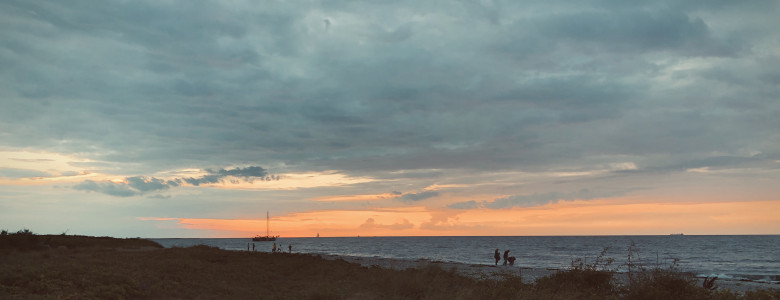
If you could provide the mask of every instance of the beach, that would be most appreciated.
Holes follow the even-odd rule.
[[[330,260],[336,260],[340,259],[352,263],[359,264],[366,267],[377,266],[383,268],[395,270],[402,270],[410,268],[423,268],[431,265],[435,265],[447,270],[454,269],[459,274],[476,279],[492,279],[497,280],[506,275],[520,276],[523,282],[529,284],[534,283],[536,279],[550,275],[562,269],[547,268],[549,269],[533,268],[523,267],[519,265],[511,266],[503,266],[501,261],[498,265],[483,264],[485,265],[434,261],[423,259],[412,260],[375,257],[362,257],[331,255],[319,255],[320,257]],[[780,284],[767,282],[725,279],[717,279],[715,283],[718,289],[727,289],[734,292],[744,293],[748,291],[752,291],[764,289],[780,289]],[[620,284],[625,285],[629,282],[627,273],[618,272],[614,274],[614,279]],[[698,278],[700,285],[704,278]]]
[[[251,299],[546,299],[666,299],[675,297],[681,299],[780,299],[780,291],[775,286],[753,282],[716,282],[720,289],[709,291],[676,272],[668,272],[664,278],[644,278],[627,289],[625,274],[591,270],[559,270],[523,267],[521,263],[514,266],[497,266],[486,264],[470,264],[421,259],[402,259],[297,253],[279,253],[227,250],[205,245],[165,248],[149,240],[57,235],[36,236],[29,232],[0,236],[0,298],[73,299],[88,298],[109,299],[132,298],[167,299],[216,299],[220,298]]]
[[[435,265],[448,270],[454,268],[458,273],[475,279],[492,278],[501,278],[506,275],[520,275],[524,283],[533,283],[536,279],[549,276],[559,270],[568,270],[573,260],[583,258],[586,263],[592,263],[601,251],[608,249],[607,256],[615,261],[605,269],[620,269],[613,276],[616,284],[628,284],[625,256],[631,253],[625,248],[635,244],[634,254],[641,257],[641,262],[649,266],[667,269],[674,259],[679,259],[679,270],[689,270],[699,277],[699,287],[706,275],[720,277],[714,282],[718,289],[742,292],[780,287],[777,281],[765,281],[777,272],[778,263],[771,251],[780,240],[775,236],[582,236],[578,237],[394,237],[288,238],[277,241],[286,249],[286,245],[292,245],[293,252],[317,255],[327,259],[340,259],[367,267],[374,266],[396,270],[403,270],[407,268],[422,268],[428,265]],[[152,239],[166,247],[185,247],[193,245],[204,244],[237,251],[246,250],[247,244],[245,239]],[[482,245],[495,245],[503,250],[510,249],[519,258],[515,266],[493,266],[491,249],[482,249]],[[257,243],[258,251],[270,252],[270,244]],[[701,255],[700,249],[719,249]],[[406,245],[400,248],[392,245]]]
[[[503,236],[499,237],[482,236],[418,237],[340,237],[316,238],[281,238],[275,242],[285,248],[292,246],[293,253],[326,254],[370,258],[380,257],[415,261],[421,259],[432,261],[460,263],[474,265],[492,265],[494,249],[500,248],[500,252],[511,250],[508,256],[516,256],[518,267],[544,270],[549,269],[568,269],[576,259],[590,265],[602,256],[602,262],[612,262],[598,267],[627,273],[628,256],[631,255],[633,264],[654,268],[669,269],[673,264],[675,269],[693,273],[697,277],[716,276],[722,279],[780,281],[780,262],[775,251],[780,243],[780,236],[687,236]],[[203,244],[229,250],[247,250],[247,239],[197,239],[152,239],[165,247],[184,247]],[[256,243],[258,251],[271,252],[272,243]]]

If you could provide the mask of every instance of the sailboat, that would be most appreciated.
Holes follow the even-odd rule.
[[[267,231],[266,236],[262,236],[258,235],[252,238],[252,241],[274,241],[279,237],[277,236],[270,236],[269,231],[269,215],[267,210]]]

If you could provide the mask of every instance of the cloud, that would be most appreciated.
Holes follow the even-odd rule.
[[[258,166],[250,166],[242,169],[240,167],[233,169],[226,170],[226,169],[213,170],[209,169],[205,170],[208,174],[197,178],[190,177],[180,179],[185,182],[197,186],[201,184],[217,183],[222,181],[227,177],[233,177],[245,180],[245,181],[252,182],[255,180],[263,180],[267,181],[274,180],[278,180],[279,178],[268,173],[266,169]]]
[[[623,194],[623,192],[595,192],[588,189],[582,189],[576,192],[566,193],[555,192],[541,193],[537,193],[529,195],[516,195],[502,198],[498,198],[490,202],[483,202],[482,206],[489,209],[502,209],[516,207],[531,207],[557,203],[561,201],[584,200],[613,196]]]
[[[47,177],[51,176],[51,174],[44,172],[36,170],[25,169],[11,168],[0,168],[0,177],[11,178],[18,178],[41,177]]]
[[[478,224],[465,224],[459,219],[458,215],[461,212],[447,211],[431,212],[431,218],[429,221],[421,223],[419,227],[422,230],[452,231],[480,231],[484,230],[485,226]]]
[[[688,16],[684,11],[664,9],[652,11],[646,10],[628,10],[575,13],[558,15],[546,18],[534,24],[539,29],[541,34],[558,38],[578,44],[584,47],[594,46],[603,51],[617,52],[634,51],[652,51],[667,50],[680,51],[686,55],[719,56],[730,56],[736,54],[743,43],[730,40],[718,40],[713,38],[708,26],[702,19]]]
[[[476,224],[477,225],[470,225],[460,224],[457,222],[439,222],[432,221],[428,222],[424,222],[420,224],[419,229],[424,230],[450,231],[472,231],[472,232],[476,230],[485,232],[489,228],[488,226]]]
[[[770,154],[762,153],[750,156],[714,156],[696,159],[688,161],[684,161],[669,167],[677,169],[684,170],[701,168],[724,169],[743,167],[748,166],[753,167],[757,167],[761,165],[772,167],[771,163],[767,165],[768,162],[777,161],[780,157],[780,153]]]
[[[414,2],[380,7],[370,3],[332,4],[315,9],[280,2],[264,8],[227,6],[215,0],[192,6],[143,1],[114,4],[62,6],[53,1],[9,3],[1,16],[8,24],[0,33],[4,36],[0,90],[5,101],[0,116],[8,147],[28,147],[89,154],[94,163],[122,169],[124,174],[153,174],[159,170],[230,164],[261,156],[270,164],[282,164],[293,171],[331,170],[399,177],[420,175],[413,170],[547,168],[607,153],[663,155],[684,144],[691,154],[739,152],[739,145],[761,145],[773,123],[758,125],[756,120],[769,120],[777,105],[761,100],[760,109],[734,109],[716,102],[702,107],[729,115],[729,127],[708,126],[720,117],[706,114],[704,118],[664,117],[668,112],[681,113],[696,103],[658,99],[691,99],[683,95],[666,95],[670,85],[658,80],[680,75],[695,84],[690,90],[703,90],[708,83],[704,73],[676,73],[675,68],[694,57],[729,56],[737,60],[766,41],[775,41],[773,33],[761,30],[774,14],[770,4],[762,3],[747,7],[719,4],[646,3],[629,6],[607,3],[461,3],[444,8]],[[707,89],[713,96],[750,101],[730,94],[745,85],[773,81],[772,68],[706,60],[689,69],[718,67],[719,74],[736,73],[740,76],[721,76],[727,91]],[[648,147],[619,147],[610,135],[598,133],[607,122],[625,130],[619,145],[639,145],[689,123],[707,134],[680,145],[674,138]],[[216,172],[202,178],[185,178],[193,185],[218,182],[224,174]],[[773,84],[744,88],[757,96],[777,94]],[[408,15],[409,6],[428,17],[421,19]],[[744,128],[757,135],[733,135]],[[65,41],[76,41],[71,48],[58,47]],[[729,135],[734,144],[718,143]],[[633,134],[632,128],[638,128],[645,134]]]
[[[555,192],[548,193],[527,195],[516,195],[503,198],[498,198],[491,202],[484,202],[484,207],[492,209],[499,209],[515,207],[528,207],[539,206],[558,202],[562,200],[574,200],[571,196],[562,194]]]
[[[458,202],[450,204],[445,207],[453,209],[466,210],[473,209],[481,207],[485,203],[481,202],[478,202],[474,200],[470,200],[468,201]]]
[[[142,193],[141,191],[133,189],[126,183],[116,183],[108,181],[102,182],[96,182],[91,180],[87,180],[83,182],[75,185],[74,184],[73,189],[77,190],[86,191],[90,191],[97,192],[113,196],[122,197],[129,197],[138,195]]]
[[[125,179],[129,188],[139,191],[141,193],[152,191],[156,191],[166,189],[172,184],[167,181],[161,179],[145,177],[137,176],[135,177],[129,177]]]
[[[414,193],[408,193],[401,195],[398,199],[406,201],[414,201],[414,202],[423,200],[438,196],[439,194],[438,192],[434,191],[422,191],[424,192]]]
[[[531,207],[557,203],[561,201],[586,200],[623,195],[631,190],[613,191],[602,191],[598,192],[587,189],[582,189],[578,191],[569,193],[554,192],[542,193],[536,193],[528,195],[515,195],[507,197],[497,198],[492,201],[480,201],[472,200],[452,203],[445,207],[458,210],[465,210],[481,208],[494,209],[502,209],[516,207]]]
[[[368,218],[364,223],[360,225],[360,229],[374,229],[379,228],[384,229],[397,230],[410,229],[415,226],[407,219],[403,219],[402,223],[386,224],[381,224],[377,223],[373,218]]]
[[[31,159],[13,158],[9,158],[10,160],[24,162],[48,162],[55,161],[52,159]]]
[[[262,168],[207,169],[213,166],[260,164],[289,175],[334,171],[346,176],[377,179],[356,188],[360,194],[379,194],[387,190],[422,191],[429,184],[457,181],[477,186],[497,186],[491,201],[471,201],[449,205],[455,209],[533,205],[575,197],[567,193],[551,194],[557,187],[540,187],[536,195],[524,195],[509,183],[490,176],[495,172],[523,171],[532,179],[552,170],[593,171],[616,162],[633,161],[639,168],[620,172],[676,173],[691,168],[742,167],[754,172],[767,168],[780,151],[777,141],[780,60],[771,55],[778,45],[777,5],[772,1],[750,3],[658,1],[637,3],[549,1],[497,2],[460,2],[444,7],[414,0],[377,6],[374,2],[330,3],[313,7],[278,1],[261,6],[207,0],[199,3],[148,1],[61,4],[57,1],[8,1],[0,11],[0,67],[0,137],[4,148],[54,152],[83,158],[73,168],[125,178],[122,183],[86,181],[76,186],[81,190],[124,196],[162,192],[180,185],[200,186],[222,182],[276,179]],[[166,178],[135,176],[188,168],[208,171],[203,175]],[[398,195],[396,199],[412,202],[443,196],[431,191]],[[0,171],[6,177],[36,175],[19,169]]]
[[[124,181],[119,183],[110,181],[98,182],[87,180],[72,187],[77,190],[98,192],[114,196],[125,197],[140,195],[156,191],[166,190],[172,187],[178,187],[183,183],[187,183],[196,186],[203,184],[219,183],[230,177],[237,178],[249,182],[256,180],[279,180],[278,176],[270,175],[264,168],[256,166],[251,166],[244,168],[239,167],[232,169],[206,170],[208,174],[200,177],[175,178],[170,180],[166,180],[152,177],[141,176],[127,177]]]

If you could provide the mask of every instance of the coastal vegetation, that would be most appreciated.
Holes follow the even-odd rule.
[[[86,299],[169,298],[198,299],[230,298],[295,299],[780,299],[780,290],[774,289],[738,293],[723,289],[712,290],[701,286],[691,275],[672,268],[648,268],[632,266],[629,284],[623,284],[615,280],[612,261],[599,258],[590,265],[576,260],[569,269],[538,279],[533,283],[524,283],[519,276],[505,274],[496,278],[473,278],[442,268],[434,263],[422,268],[398,270],[362,266],[341,260],[327,260],[315,255],[282,253],[273,254],[222,250],[204,245],[185,248],[164,248],[149,240],[63,235],[35,235],[27,229],[14,233],[0,232],[0,298]]]

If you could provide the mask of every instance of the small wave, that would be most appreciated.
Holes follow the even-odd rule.
[[[731,275],[722,273],[718,274],[711,273],[709,274],[699,274],[696,276],[701,278],[710,277],[716,277],[720,279],[733,280],[769,283],[780,283],[780,275],[771,275],[741,274],[737,274]]]

